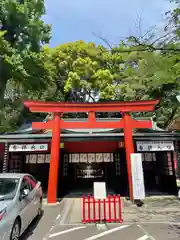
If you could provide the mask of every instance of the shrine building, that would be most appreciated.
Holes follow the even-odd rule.
[[[112,192],[133,198],[132,171],[130,161],[130,153],[141,153],[145,191],[147,196],[159,193],[166,194],[177,194],[176,177],[176,167],[177,163],[176,158],[179,144],[180,134],[173,131],[165,131],[157,127],[156,123],[150,118],[139,118],[133,119],[129,113],[134,112],[153,111],[158,101],[156,100],[150,101],[126,102],[116,102],[97,104],[51,103],[47,103],[36,101],[28,101],[24,103],[32,112],[51,112],[55,115],[53,119],[45,122],[32,122],[24,124],[14,132],[2,135],[0,135],[0,172],[24,172],[32,174],[42,183],[44,194],[47,194],[49,204],[55,202],[57,197],[61,197],[71,192],[92,193],[93,181],[105,181],[108,191]],[[87,112],[88,118],[70,119],[62,118],[64,112]],[[96,117],[95,112],[122,112],[122,118],[100,118]]]

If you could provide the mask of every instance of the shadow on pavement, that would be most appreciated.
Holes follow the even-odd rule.
[[[30,236],[33,235],[34,231],[37,227],[40,221],[44,214],[44,210],[41,215],[41,216],[36,217],[25,231],[21,237],[20,240],[24,240],[31,239]]]

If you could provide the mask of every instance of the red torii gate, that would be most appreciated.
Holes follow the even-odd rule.
[[[88,103],[51,102],[33,101],[25,101],[24,104],[32,112],[37,112],[48,113],[50,112],[54,114],[54,119],[47,122],[36,122],[32,123],[32,129],[52,129],[51,155],[49,175],[48,188],[48,203],[55,203],[57,196],[58,172],[60,158],[60,129],[73,129],[106,128],[124,128],[124,133],[126,156],[128,176],[129,190],[130,199],[133,200],[133,191],[131,171],[131,153],[134,153],[134,146],[133,141],[132,130],[136,128],[152,128],[152,121],[139,121],[132,119],[129,113],[132,112],[143,112],[154,111],[155,106],[159,103],[159,100],[149,100],[147,101],[138,101],[122,102]],[[95,112],[122,112],[122,118],[117,122],[96,122]],[[62,118],[63,113],[69,113],[78,112],[88,112],[88,122],[65,122]]]

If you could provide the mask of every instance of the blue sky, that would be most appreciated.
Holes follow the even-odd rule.
[[[102,42],[92,34],[92,32],[108,40],[112,44],[118,43],[119,40],[130,35],[139,35],[140,33],[138,25],[138,19],[141,19],[141,31],[143,35],[151,26],[156,25],[158,30],[161,29],[165,20],[164,13],[172,7],[168,0],[96,0],[45,0],[47,14],[44,18],[45,22],[52,24],[52,39],[50,45],[52,46],[56,46],[62,43],[74,41],[76,40],[93,41],[98,44]]]

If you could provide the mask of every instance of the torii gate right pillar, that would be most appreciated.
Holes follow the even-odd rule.
[[[124,123],[124,136],[125,148],[126,154],[127,172],[128,176],[129,190],[129,195],[131,200],[133,200],[133,192],[132,179],[131,162],[131,154],[134,153],[134,146],[132,132],[133,128],[131,118],[129,114],[125,113],[123,117]]]

